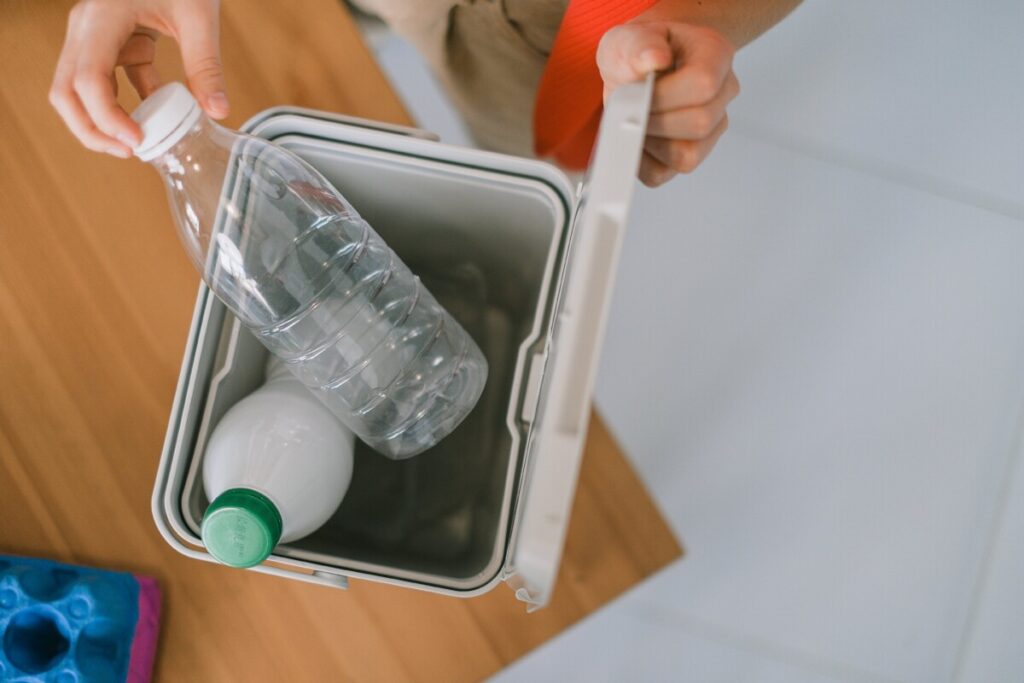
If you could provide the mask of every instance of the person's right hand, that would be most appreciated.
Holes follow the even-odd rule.
[[[207,114],[218,119],[226,116],[229,109],[219,51],[219,0],[81,0],[70,11],[66,36],[49,95],[50,101],[74,135],[89,149],[128,159],[132,147],[141,142],[141,130],[116,101],[117,83],[114,72],[117,66],[123,67],[130,82],[143,99],[160,86],[161,81],[153,62],[157,37],[162,34],[173,37],[180,46],[189,88]]]

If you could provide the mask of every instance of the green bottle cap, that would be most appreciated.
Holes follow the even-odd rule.
[[[256,566],[268,558],[279,541],[282,531],[282,518],[275,505],[264,495],[254,490],[245,488],[234,488],[223,492],[213,500],[207,509],[201,524],[201,536],[208,552],[221,563],[239,568]]]

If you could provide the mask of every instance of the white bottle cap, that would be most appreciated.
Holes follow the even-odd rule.
[[[132,112],[131,117],[141,126],[143,137],[142,142],[133,149],[135,156],[144,161],[152,160],[167,151],[187,133],[201,116],[201,110],[196,100],[185,86],[178,82],[171,82],[158,89],[147,98]]]

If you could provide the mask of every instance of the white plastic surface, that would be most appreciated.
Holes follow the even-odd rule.
[[[589,420],[592,391],[616,269],[643,146],[654,77],[616,89],[606,103],[595,151],[572,228],[568,268],[558,297],[550,354],[538,409],[533,441],[521,492],[519,519],[508,569],[508,581],[531,611],[544,606],[549,601],[561,558]]]
[[[142,142],[134,148],[134,154],[143,161],[149,161],[163,154],[182,138],[185,134],[200,117],[201,111],[197,102],[187,88],[181,83],[171,82],[158,89],[147,98],[132,112],[131,117],[141,126],[143,137]]]

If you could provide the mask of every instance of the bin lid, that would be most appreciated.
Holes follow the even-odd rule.
[[[571,225],[567,261],[555,300],[555,312],[543,380],[524,473],[506,577],[519,599],[528,603],[530,611],[548,604],[559,566],[589,423],[592,392],[621,246],[644,143],[654,77],[652,73],[646,80],[616,88],[606,101],[593,157],[584,182]]]

